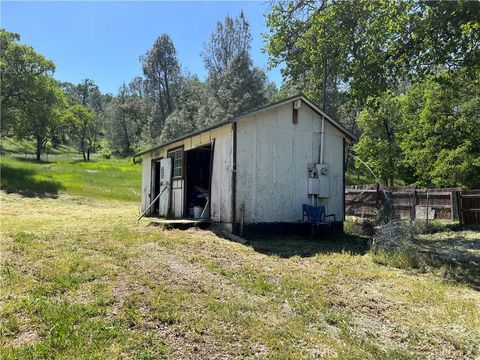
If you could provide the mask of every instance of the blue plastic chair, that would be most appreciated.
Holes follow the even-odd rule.
[[[307,217],[307,221],[311,223],[318,224],[330,224],[332,221],[326,221],[326,218],[333,217],[333,221],[336,221],[335,220],[335,215],[333,214],[325,214],[325,207],[323,206],[313,206],[306,204],[302,204],[303,218],[303,222]]]

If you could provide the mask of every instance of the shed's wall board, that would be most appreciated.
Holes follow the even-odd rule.
[[[237,174],[236,197],[236,221],[240,222],[241,207],[245,208],[244,222],[248,223],[257,222],[294,222],[302,220],[302,203],[309,203],[307,167],[307,163],[318,163],[320,159],[321,125],[321,117],[304,103],[298,111],[298,124],[292,123],[292,102],[251,116],[237,123]],[[325,129],[324,163],[329,166],[330,188],[330,197],[322,201],[326,207],[327,213],[334,213],[338,219],[343,219],[343,134],[326,120]]]
[[[331,213],[336,215],[336,220],[341,222],[344,218],[344,207],[343,198],[344,194],[343,173],[343,134],[335,127],[326,121],[325,122],[325,131],[324,162],[328,167],[330,193],[330,197],[325,200],[327,212],[329,215]]]
[[[304,103],[298,111],[298,124],[292,124],[292,102],[279,107],[261,112],[241,120],[237,124],[237,140],[236,209],[236,221],[240,222],[241,206],[245,206],[245,222],[294,222],[302,219],[301,203],[310,203],[307,193],[307,163],[319,163],[320,157],[321,127],[321,117]],[[217,222],[232,223],[233,124],[227,124],[223,126],[177,142],[155,151],[145,154],[143,158],[142,185],[142,211],[150,204],[151,180],[151,159],[166,157],[169,150],[183,145],[185,151],[208,144],[216,138],[212,179],[211,219]],[[324,142],[324,162],[329,168],[330,198],[320,199],[316,203],[325,205],[328,213],[335,213],[337,220],[343,220],[343,134],[326,120]]]
[[[233,124],[226,124],[226,125],[174,143],[167,146],[143,155],[142,186],[142,212],[146,209],[151,201],[151,181],[152,177],[151,168],[151,160],[162,157],[166,157],[169,150],[183,146],[186,151],[202,146],[211,144],[212,139],[215,139],[214,159],[212,181],[211,218],[215,221],[231,223],[232,209],[232,175],[233,153]],[[175,204],[173,211],[176,216],[180,216],[183,211],[183,207],[184,195],[183,191],[184,181],[174,181],[174,188],[172,196],[177,197],[171,202]]]
[[[211,212],[210,216],[213,221],[231,223],[232,221],[232,180],[233,158],[233,124],[229,124],[211,131],[212,135],[215,139],[215,146],[213,160],[212,186],[211,193]]]
[[[141,203],[141,208],[142,212],[149,206],[151,201],[150,196],[152,176],[152,157],[150,153],[143,155],[142,170],[142,180]]]

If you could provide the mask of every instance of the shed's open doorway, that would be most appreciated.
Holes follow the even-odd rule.
[[[186,170],[185,214],[189,218],[202,218],[206,219],[210,218],[210,206],[211,184],[212,158],[212,146],[208,145],[185,152]]]

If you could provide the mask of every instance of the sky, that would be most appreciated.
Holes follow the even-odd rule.
[[[94,80],[102,92],[116,94],[120,85],[142,74],[139,57],[149,50],[158,36],[164,33],[169,34],[174,43],[181,66],[204,81],[206,73],[200,54],[218,20],[222,20],[226,15],[237,16],[242,9],[250,25],[252,39],[251,56],[255,65],[267,70],[268,55],[262,52],[264,41],[262,34],[267,32],[264,15],[268,10],[268,4],[264,2],[243,1],[227,2],[212,1],[208,2],[137,2],[91,1],[79,2],[1,1],[1,27],[7,30],[21,35],[21,43],[27,44],[56,64],[55,79],[77,83],[86,78]],[[279,86],[282,80],[279,67],[267,72],[268,78]]]

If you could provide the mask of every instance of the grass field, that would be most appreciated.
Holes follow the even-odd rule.
[[[8,192],[16,192],[28,196],[46,196],[50,197],[67,192],[71,194],[81,195],[98,198],[134,201],[139,201],[140,197],[141,171],[141,164],[133,164],[132,158],[105,160],[95,156],[92,161],[84,162],[75,149],[63,146],[58,149],[48,149],[48,153],[40,163],[34,160],[33,155],[35,151],[32,143],[25,141],[20,141],[15,143],[10,139],[5,139],[2,144],[2,151],[5,155],[1,158],[1,188]]]
[[[383,266],[372,261],[361,240],[350,237],[346,240],[336,239],[336,244],[293,239],[258,241],[246,246],[223,240],[206,231],[169,231],[149,225],[149,220],[136,222],[137,206],[133,203],[60,194],[58,198],[32,198],[2,192],[1,237],[2,268],[0,330],[3,358],[41,358],[45,357],[86,358],[253,358],[292,359],[326,357],[369,359],[436,358],[474,358],[479,355],[480,323],[480,293],[464,285],[447,282],[435,275]]]
[[[202,230],[167,230],[151,224],[148,218],[137,223],[138,205],[134,200],[140,179],[139,167],[125,161],[102,161],[85,164],[59,157],[47,163],[36,164],[18,159],[13,153],[2,160],[2,164],[21,171],[31,169],[34,173],[21,190],[13,170],[2,185],[10,192],[0,191],[0,251],[1,257],[0,320],[1,358],[140,359],[235,359],[239,358],[294,359],[338,358],[343,359],[474,359],[480,356],[480,293],[471,286],[446,279],[440,274],[422,270],[401,269],[375,262],[364,239],[350,235],[314,241],[295,238],[253,239],[248,246],[234,243]],[[44,180],[61,183],[55,196],[28,187]],[[478,231],[458,231],[454,234],[470,241],[478,241]],[[85,172],[100,165],[98,173]],[[95,176],[91,183],[84,184],[91,174]],[[436,233],[438,242],[448,241]],[[425,247],[431,237],[424,237]]]

